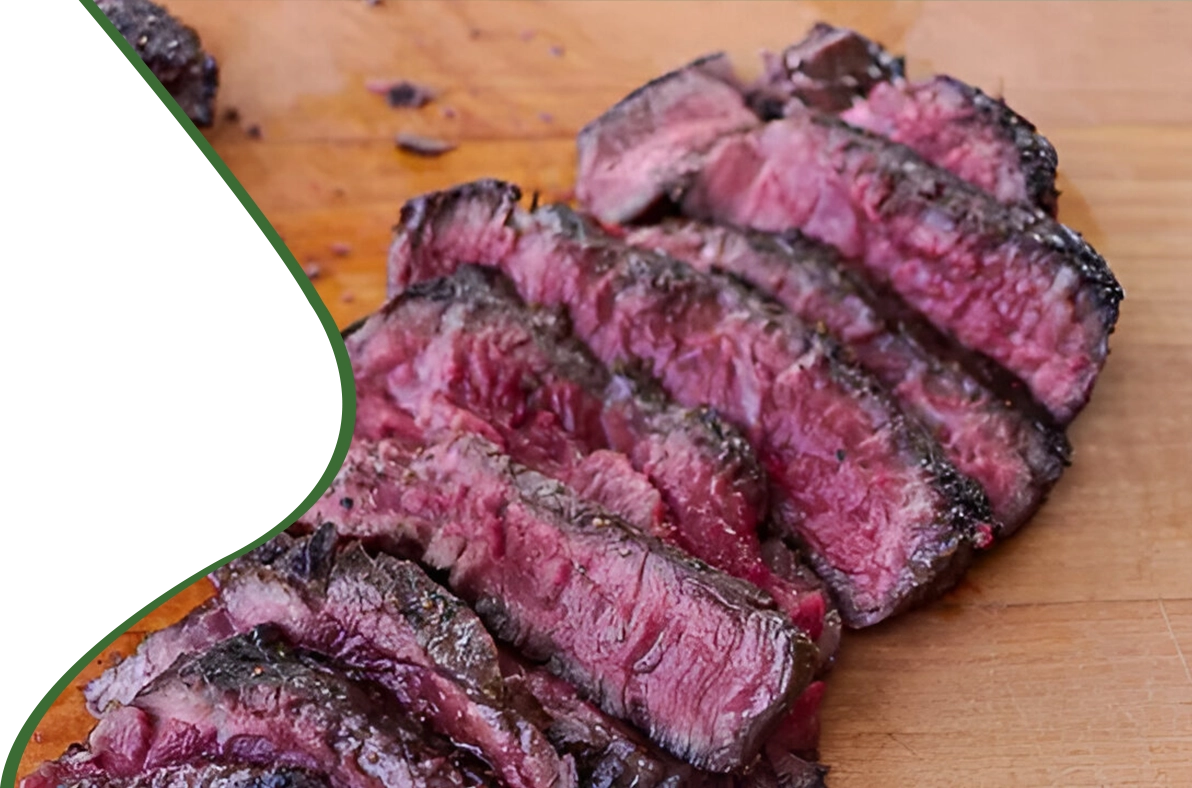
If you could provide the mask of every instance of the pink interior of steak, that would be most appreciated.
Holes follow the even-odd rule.
[[[723,134],[757,125],[755,114],[733,99],[740,94],[732,84],[727,59],[719,55],[699,60],[682,70],[666,75],[626,98],[602,117],[581,131],[577,140],[579,177],[576,196],[584,203],[592,206],[597,215],[626,216],[642,214],[665,196],[671,173],[683,166],[673,155],[706,148]],[[623,133],[609,135],[602,132],[603,124],[614,123]],[[688,82],[698,82],[699,90],[689,90]]]
[[[989,193],[1002,202],[1032,202],[1020,153],[1003,129],[985,121],[974,106],[970,94],[954,81],[943,77],[906,85],[878,83],[864,101],[841,113],[840,117],[850,124],[869,130],[912,148],[926,160],[953,173]]]
[[[589,245],[583,239],[599,232],[574,227],[579,220],[559,208],[519,214],[499,185],[479,183],[425,198],[402,213],[409,221],[391,251],[391,281],[396,287],[449,274],[463,260],[499,267],[514,281],[522,297],[533,303],[567,307],[576,332],[606,364],[643,360],[677,401],[688,406],[709,404],[746,431],[784,498],[787,522],[795,522],[822,576],[835,586],[847,619],[858,625],[882,619],[967,558],[966,540],[952,519],[956,512],[932,482],[927,463],[912,458],[908,425],[889,403],[836,367],[826,348],[797,320],[765,311],[732,286],[718,284],[683,265],[628,249],[605,239]]]
[[[848,147],[855,137],[843,127],[821,122],[809,114],[773,122],[755,134],[727,136],[710,152],[684,203],[690,213],[769,231],[797,228],[863,262],[867,271],[889,285],[938,326],[953,333],[961,342],[994,358],[1026,381],[1037,397],[1064,421],[1086,400],[1106,352],[1106,334],[1095,305],[1088,303],[1077,271],[1054,262],[1048,248],[1008,238],[998,245],[957,225],[957,215],[920,199],[904,200],[900,188],[912,188],[904,176],[883,167],[875,152]]]

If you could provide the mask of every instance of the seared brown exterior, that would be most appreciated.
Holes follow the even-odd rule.
[[[200,127],[210,126],[214,119],[214,102],[219,82],[219,71],[215,58],[203,51],[199,37],[193,29],[180,22],[165,9],[149,0],[96,0],[97,5],[129,43],[193,122]]]

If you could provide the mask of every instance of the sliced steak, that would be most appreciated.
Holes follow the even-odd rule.
[[[905,417],[872,379],[844,361],[833,342],[724,277],[705,275],[678,261],[617,242],[562,205],[527,213],[517,208],[519,190],[501,182],[483,181],[416,199],[405,206],[390,257],[390,291],[399,292],[415,282],[442,276],[465,261],[501,268],[528,302],[568,308],[576,334],[607,364],[645,362],[676,401],[689,406],[711,405],[746,433],[773,479],[779,518],[806,546],[815,569],[835,592],[846,622],[859,627],[880,621],[951,584],[966,567],[975,545],[989,542],[989,507],[977,485],[957,472],[922,428]]]
[[[888,309],[889,296],[882,297],[845,269],[835,250],[795,232],[782,237],[690,221],[672,220],[631,230],[625,240],[670,255],[700,270],[729,272],[772,296],[808,324],[820,324],[842,341],[856,360],[894,393],[903,409],[928,426],[955,466],[983,486],[1006,534],[1014,530],[1035,512],[1068,463],[1070,449],[1065,437],[1046,414],[1028,414],[1013,406],[958,362],[930,351],[944,341],[925,321],[894,316],[908,310]]]
[[[830,606],[821,584],[805,575],[791,581],[777,576],[762,559],[758,531],[767,505],[765,476],[745,438],[707,409],[683,409],[668,399],[652,381],[623,374],[613,375],[571,334],[566,320],[555,311],[527,309],[505,277],[491,269],[468,267],[447,278],[419,285],[397,298],[347,336],[347,347],[354,364],[358,402],[358,434],[372,440],[384,437],[389,409],[413,414],[421,430],[470,430],[493,440],[518,463],[560,480],[637,527],[676,544],[690,554],[767,591],[813,640],[824,640],[824,660],[831,658],[839,633],[823,631]]]
[[[328,527],[300,540],[284,534],[216,572],[220,595],[176,625],[148,636],[135,654],[86,687],[93,713],[131,703],[138,692],[182,655],[202,650],[227,637],[266,623],[279,627],[292,642],[325,655],[386,687],[398,707],[479,755],[508,786],[563,788],[574,783],[571,766],[562,762],[538,730],[508,707],[494,644],[473,612],[425,575],[416,565],[387,556],[371,558],[356,544],[336,552],[334,530]]]
[[[62,788],[330,788],[330,783],[324,775],[297,767],[280,765],[254,766],[238,764],[222,764],[207,762],[197,762],[153,769],[127,778],[116,778],[105,775],[78,778],[57,784]],[[73,758],[88,759],[87,749],[77,746],[61,760],[67,762]],[[21,788],[33,788],[38,778],[33,776],[21,782]]]
[[[845,121],[910,147],[930,163],[950,171],[1005,203],[1034,205],[1054,217],[1058,195],[1056,188],[1057,155],[1054,148],[1029,121],[1009,108],[1002,99],[994,99],[977,88],[945,75],[914,82],[906,80],[902,60],[854,31],[819,23],[800,41],[778,55],[764,55],[765,75],[749,96],[752,104],[767,120],[785,115],[791,104],[837,114]]]
[[[472,757],[392,709],[392,697],[380,686],[351,678],[309,653],[293,650],[277,629],[262,627],[221,642],[201,653],[183,656],[139,693],[131,704],[109,712],[90,734],[87,756],[47,764],[26,784],[28,788],[51,788],[84,779],[128,778],[156,769],[210,761],[266,766],[298,766],[324,775],[333,788],[396,786],[440,788],[488,784],[492,777]]]
[[[475,607],[493,634],[569,681],[606,712],[635,724],[670,753],[711,771],[731,771],[749,763],[810,678],[815,650],[809,639],[753,587],[714,570],[577,497],[570,488],[510,461],[495,445],[474,434],[417,444],[398,438],[371,443],[358,437],[331,489],[303,518],[310,523],[333,522],[341,534],[362,538],[388,551],[411,551],[434,568],[447,571],[449,587]]]
[[[637,215],[618,209],[633,203],[623,195],[669,193],[688,215],[768,231],[802,230],[808,235],[838,248],[883,287],[890,287],[938,328],[967,347],[988,356],[1018,376],[1063,425],[1084,406],[1108,352],[1108,337],[1116,322],[1122,291],[1103,259],[1077,233],[1030,209],[1004,205],[945,171],[927,164],[913,151],[824,115],[805,110],[746,132],[727,133],[709,149],[674,148],[664,157],[652,147],[653,170],[627,170],[614,164],[623,179],[608,201],[599,194],[600,182],[576,190],[602,221],[628,221]],[[745,102],[720,79],[687,67],[627,100],[645,112],[655,103],[684,104],[682,94],[693,91],[703,97],[698,109],[718,117],[737,117]],[[644,138],[642,121],[628,128],[619,119],[636,116],[620,105],[589,126],[589,137],[580,142],[593,150],[607,148],[604,138]],[[685,122],[706,128],[708,119],[689,116]]]
[[[543,669],[503,652],[501,663],[506,683],[515,702],[527,718],[535,720],[559,751],[573,758],[577,764],[581,786],[595,788],[662,788],[667,785],[688,788],[767,788],[780,785],[786,788],[823,788],[824,767],[795,758],[796,767],[786,769],[784,782],[765,758],[760,758],[742,773],[730,775],[702,772],[661,752],[630,727],[608,716],[580,697],[574,687]]]
[[[194,30],[178,21],[162,7],[147,0],[96,0],[97,5],[132,47],[192,121],[199,127],[210,126],[214,119],[214,102],[218,86],[219,74],[216,60],[202,49],[200,39]]]
[[[741,91],[732,78],[731,67],[725,55],[717,54],[697,60],[684,69],[666,75],[643,86],[613,108],[605,116],[581,130],[578,137],[578,164],[577,199],[597,216],[612,217],[611,221],[647,215],[664,201],[678,174],[685,171],[685,157],[692,169],[700,165],[698,153],[710,147],[725,134],[752,129],[758,124],[756,115],[740,102]],[[604,125],[616,128],[617,134],[604,133]]]

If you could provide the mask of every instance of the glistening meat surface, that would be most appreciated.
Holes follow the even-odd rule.
[[[763,560],[758,535],[769,495],[763,471],[744,437],[707,409],[685,409],[674,404],[642,375],[612,374],[570,335],[566,320],[554,311],[528,308],[517,296],[508,280],[492,269],[467,267],[446,278],[420,285],[399,296],[349,334],[346,341],[357,384],[359,435],[372,440],[385,437],[389,421],[413,415],[420,430],[468,430],[494,441],[517,462],[559,480],[630,523],[767,592],[812,639],[823,643],[823,661],[831,658],[838,640],[838,617],[832,612],[822,586],[806,573],[789,581],[776,575]]]
[[[1007,402],[956,359],[932,351],[944,342],[929,326],[889,304],[893,296],[877,294],[843,267],[834,250],[796,233],[778,236],[685,220],[671,220],[628,230],[627,242],[663,252],[704,271],[727,271],[772,296],[810,325],[821,324],[842,342],[857,361],[893,392],[904,409],[927,425],[958,469],[983,485],[1005,534],[1013,531],[1035,512],[1059,476],[1070,455],[1067,440],[1044,413],[1030,414]]]
[[[606,712],[634,723],[669,752],[709,771],[730,771],[748,765],[810,678],[816,650],[810,640],[753,587],[714,570],[586,502],[564,485],[513,463],[495,445],[472,433],[426,443],[401,435],[372,443],[358,437],[331,489],[304,517],[310,523],[333,523],[341,534],[362,538],[383,549],[413,551],[426,563],[447,573],[450,588],[473,605],[494,635],[577,686]]]
[[[390,259],[390,292],[400,292],[414,282],[440,277],[467,261],[501,268],[528,302],[568,308],[576,334],[607,364],[644,361],[675,400],[690,406],[710,404],[746,433],[773,478],[781,519],[806,545],[815,568],[834,590],[846,621],[855,626],[870,625],[950,585],[968,564],[974,545],[989,541],[987,501],[975,483],[955,471],[923,429],[903,416],[873,380],[839,358],[837,346],[782,310],[776,310],[728,280],[699,273],[683,263],[619,243],[560,205],[526,214],[516,206],[520,193],[508,184],[484,180],[414,200],[405,207]]]
[[[1005,205],[917,156],[913,151],[820,114],[804,110],[783,119],[721,136],[709,149],[651,147],[651,166],[629,170],[613,160],[581,165],[579,196],[603,222],[634,220],[632,194],[670,194],[688,215],[769,231],[797,229],[842,251],[880,284],[892,289],[936,326],[968,348],[988,356],[1019,377],[1062,425],[1068,423],[1084,405],[1108,353],[1108,337],[1116,322],[1122,291],[1103,259],[1076,233],[1033,210]],[[735,119],[744,107],[743,98],[720,78],[690,66],[653,82],[588,126],[580,144],[590,151],[607,149],[606,138],[650,139],[639,117],[656,103],[692,107],[682,96],[693,91],[704,98],[694,111]],[[620,183],[607,197],[600,192],[610,170],[617,171]],[[709,120],[692,114],[682,121],[706,127]],[[589,172],[605,172],[604,178],[587,182]],[[599,157],[581,150],[580,162]]]
[[[354,679],[314,655],[292,649],[277,629],[263,626],[221,642],[200,653],[180,657],[171,668],[157,677],[128,705],[113,710],[101,719],[89,738],[87,752],[45,765],[25,782],[25,788],[52,788],[85,779],[126,779],[152,770],[205,761],[301,767],[325,775],[332,788],[447,788],[487,784],[493,778],[469,755],[392,709],[392,699],[381,686]]]

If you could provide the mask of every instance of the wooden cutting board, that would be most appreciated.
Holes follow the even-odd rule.
[[[705,52],[721,48],[755,71],[757,49],[788,44],[819,19],[854,27],[906,54],[912,73],[947,72],[1005,97],[1056,143],[1061,160],[1061,219],[1087,235],[1109,261],[1128,292],[1112,353],[1090,405],[1071,429],[1076,461],[1042,512],[1017,536],[978,563],[958,590],[924,610],[846,638],[824,709],[822,754],[833,786],[1192,786],[1192,378],[1192,81],[1192,4],[755,3],[421,2],[345,0],[170,0],[166,5],[196,28],[222,65],[221,108],[237,108],[240,121],[222,120],[207,136],[301,261],[318,267],[317,288],[342,326],[382,303],[386,244],[403,199],[478,176],[506,177],[549,198],[567,197],[573,181],[573,137],[581,125],[640,83]],[[20,774],[86,736],[91,726],[75,682],[41,723],[23,759]],[[419,111],[390,109],[364,86],[369,79],[411,78],[440,90],[438,101]],[[211,592],[203,582],[164,606],[110,649],[128,654],[143,633],[177,619]],[[398,153],[391,140],[401,130],[458,142],[458,149],[436,160]],[[235,267],[215,260],[205,274],[237,284]],[[109,652],[79,679],[92,677],[112,658]]]

